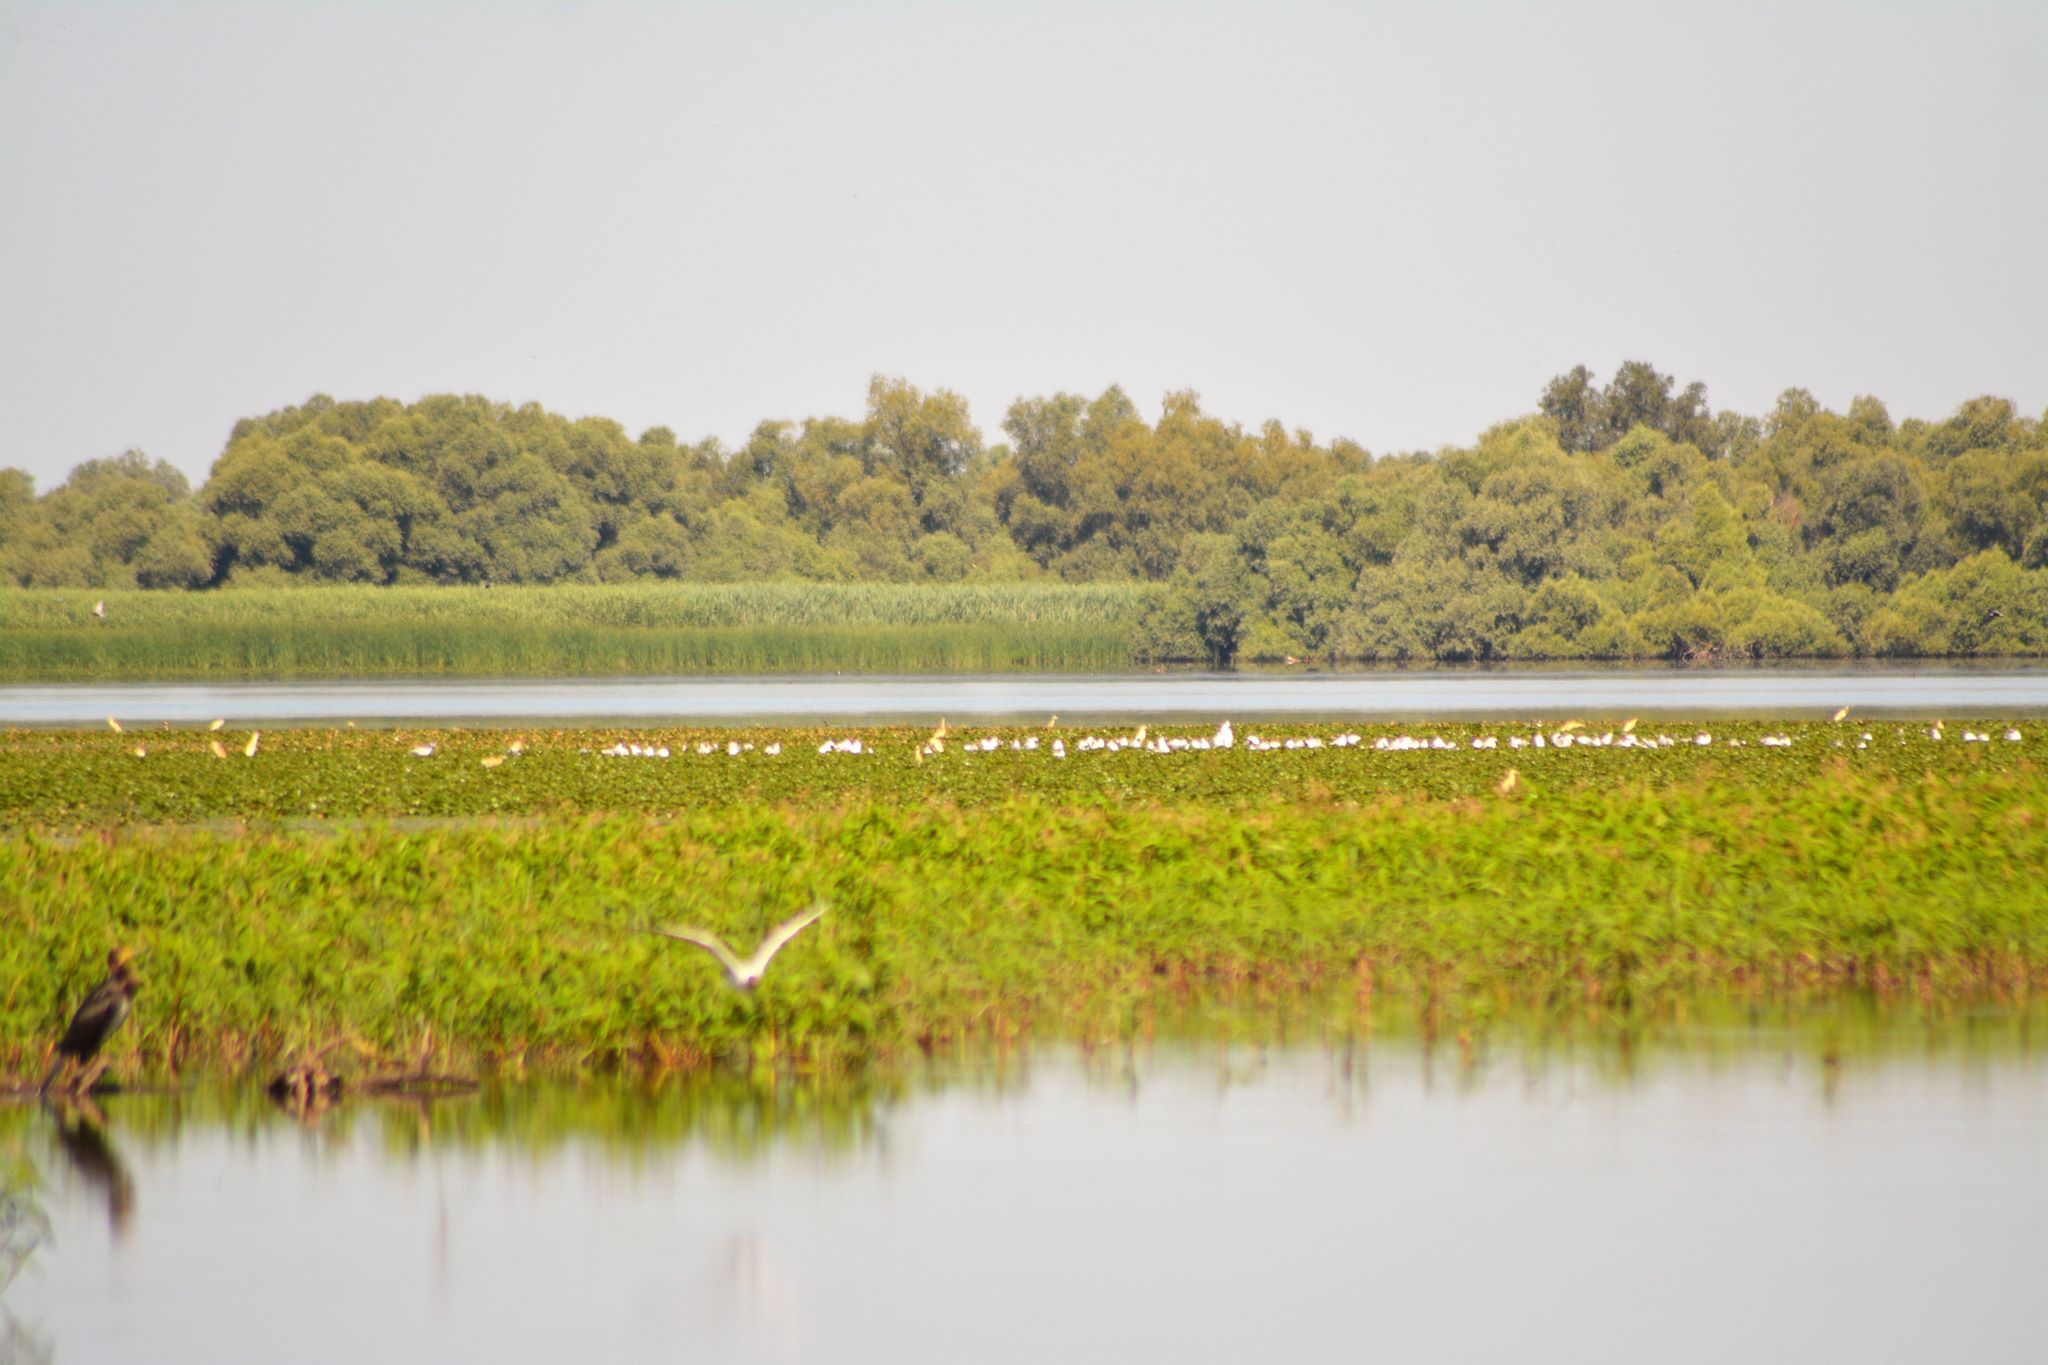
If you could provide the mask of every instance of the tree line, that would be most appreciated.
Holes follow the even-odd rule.
[[[989,445],[958,395],[876,377],[862,417],[763,422],[737,450],[654,427],[633,438],[618,423],[464,396],[340,403],[325,396],[238,423],[202,487],[139,452],[88,461],[40,497],[22,470],[0,469],[0,582],[24,586],[212,588],[297,583],[536,583],[638,579],[870,581],[1149,581],[1168,585],[1138,625],[1135,650],[1154,659],[1738,658],[2048,652],[2048,425],[1994,396],[1972,399],[1943,421],[1895,420],[1869,396],[1836,414],[1795,388],[1760,418],[1710,410],[1705,389],[1630,361],[1603,386],[1582,366],[1551,381],[1531,414],[1493,426],[1468,448],[1385,456],[1270,422],[1253,431],[1206,414],[1192,391],[1169,394],[1153,423],[1115,386],[1094,399],[1065,393],[1014,402]]]

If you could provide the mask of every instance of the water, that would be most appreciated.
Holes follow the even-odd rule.
[[[2039,1360],[2039,1288],[2048,1281],[2048,1066],[2026,1046],[1967,1053],[1928,1045],[1909,1025],[1891,1046],[1826,1061],[1810,1044],[1765,1032],[1687,1048],[1498,1050],[1471,1069],[1411,1042],[1262,1049],[1208,1043],[958,1064],[903,1079],[844,1086],[723,1078],[664,1087],[527,1085],[429,1105],[354,1102],[305,1127],[249,1097],[109,1098],[99,1155],[33,1107],[0,1108],[0,1148],[38,1161],[50,1233],[1,1300],[0,1357],[73,1360],[902,1360],[1567,1358],[1577,1360]]]
[[[1181,674],[1133,676],[839,677],[374,680],[337,682],[0,685],[0,725],[99,725],[110,714],[128,723],[202,723],[223,715],[240,723],[337,722],[771,722],[937,721],[940,717],[1038,720],[1055,713],[1076,722],[1233,716],[1242,720],[1490,718],[1575,714],[1714,715],[1746,712],[1821,719],[1846,704],[1867,715],[2005,717],[2048,712],[2048,666],[1915,665],[1782,669],[1436,669],[1304,674]]]

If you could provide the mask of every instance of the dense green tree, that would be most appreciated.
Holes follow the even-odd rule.
[[[1350,441],[1323,442],[1274,420],[1249,430],[1206,413],[1194,392],[1169,393],[1149,424],[1122,390],[1019,399],[1003,417],[1004,445],[985,447],[959,396],[877,376],[861,417],[763,422],[737,451],[653,426],[631,438],[619,424],[464,395],[344,403],[325,396],[240,422],[196,495],[173,468],[135,452],[88,462],[42,496],[20,471],[0,471],[0,581],[29,585],[196,587],[318,579],[369,583],[666,579],[1149,579],[1170,587],[1134,640],[1149,656],[1226,663],[1238,658],[1772,657],[1857,651],[1962,653],[2035,648],[2048,629],[2048,431],[2000,398],[1975,398],[1942,422],[1898,421],[1868,395],[1837,415],[1803,389],[1788,389],[1762,420],[1708,409],[1705,390],[1631,360],[1603,388],[1583,366],[1552,380],[1531,416],[1494,425],[1469,447],[1376,459]]]
[[[1559,443],[1565,451],[1584,453],[1598,449],[1604,443],[1605,427],[1604,402],[1591,370],[1581,365],[1550,381],[1539,401],[1539,409],[1556,423]]]

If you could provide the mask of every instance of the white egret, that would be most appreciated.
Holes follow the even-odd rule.
[[[98,600],[95,604],[92,610],[92,614],[97,618],[104,619],[106,615],[106,608],[103,600]]]
[[[246,757],[253,758],[259,750],[261,731],[253,731],[243,751]]]
[[[740,960],[719,936],[707,930],[685,926],[656,926],[652,932],[699,947],[712,955],[720,964],[730,985],[744,992],[751,992],[757,987],[770,961],[795,936],[826,913],[828,906],[822,902],[773,928],[748,958]]]

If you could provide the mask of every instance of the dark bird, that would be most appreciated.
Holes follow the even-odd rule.
[[[2003,617],[2004,613],[2001,609],[1994,608],[1987,611],[1982,620],[1981,624],[1987,624]]]
[[[46,1091],[69,1065],[80,1069],[67,1088],[73,1093],[85,1093],[106,1065],[95,1060],[104,1042],[128,1015],[134,995],[140,984],[131,964],[138,954],[124,945],[108,953],[109,974],[78,1007],[57,1047],[56,1056],[41,1088]]]
[[[663,936],[692,944],[711,954],[723,967],[730,985],[742,991],[750,992],[759,984],[768,964],[778,951],[801,931],[823,915],[827,907],[821,903],[777,926],[763,940],[751,956],[740,960],[717,935],[706,930],[683,926],[658,926],[652,931]]]

